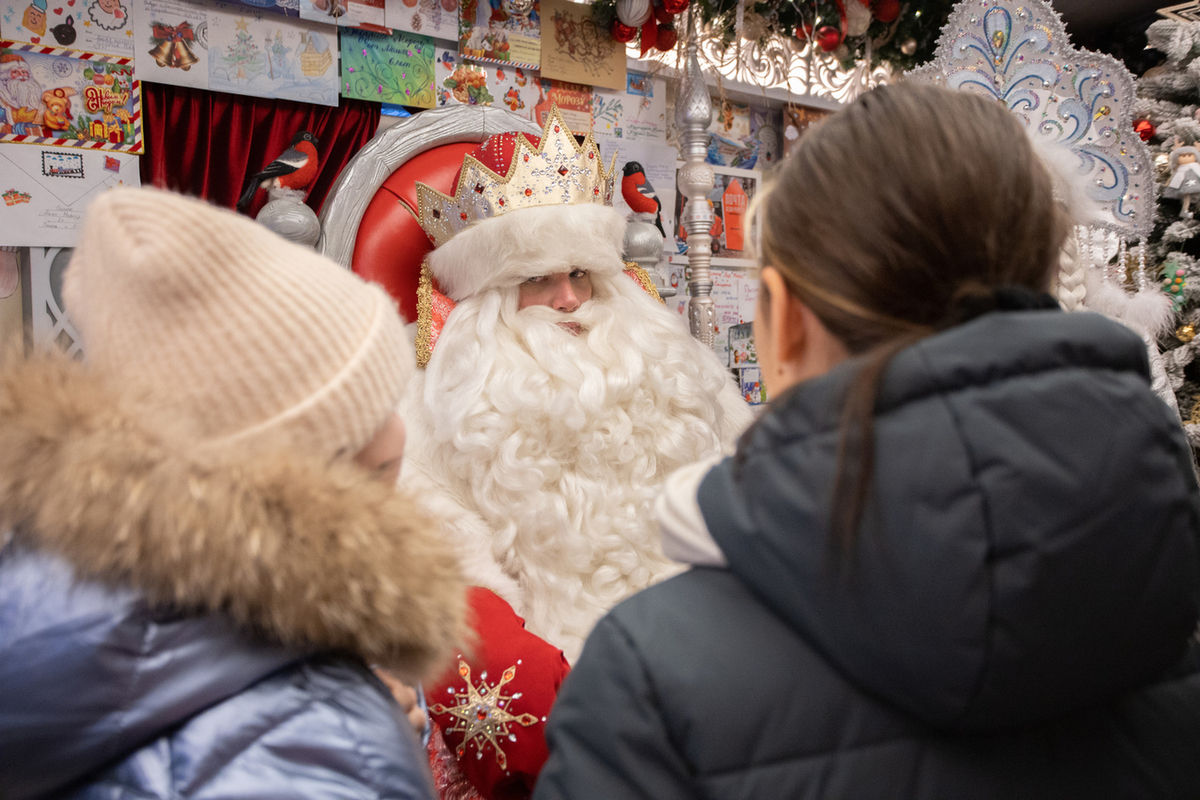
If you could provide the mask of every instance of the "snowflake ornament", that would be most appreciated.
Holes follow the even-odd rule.
[[[456,747],[455,756],[461,758],[468,744],[473,741],[478,750],[477,757],[482,758],[486,746],[490,745],[495,751],[497,764],[503,769],[507,769],[507,758],[501,746],[501,740],[516,741],[516,735],[510,730],[509,725],[531,726],[539,721],[533,714],[514,715],[509,711],[512,701],[521,698],[520,692],[507,697],[502,691],[504,686],[515,678],[517,666],[510,666],[505,670],[499,682],[494,686],[489,685],[484,672],[477,688],[472,682],[470,666],[460,659],[458,670],[466,685],[466,692],[454,692],[456,705],[448,707],[440,704],[429,707],[434,714],[448,714],[454,718],[454,726],[445,731],[447,735],[461,733],[464,740]]]

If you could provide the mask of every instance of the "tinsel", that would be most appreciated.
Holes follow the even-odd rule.
[[[890,62],[897,70],[905,70],[926,62],[932,58],[937,39],[954,5],[953,0],[911,0],[902,4],[898,17],[888,25],[873,17],[865,36],[846,36],[843,66],[847,68],[869,56],[873,65],[883,61]],[[766,24],[766,37],[773,34],[794,39],[797,29],[819,30],[823,26],[841,27],[841,14],[837,0],[746,0],[745,13],[759,15]],[[724,31],[726,44],[733,45],[738,0],[693,0],[701,18],[711,29]],[[916,50],[909,55],[900,49],[909,38],[916,42]],[[859,0],[842,0],[843,3],[855,3]],[[869,38],[872,47],[866,47]]]

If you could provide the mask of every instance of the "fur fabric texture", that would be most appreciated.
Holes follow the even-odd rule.
[[[587,203],[526,208],[483,221],[458,234],[429,255],[429,264],[441,290],[456,302],[490,289],[514,286],[531,277],[563,272],[576,268],[586,269],[594,276],[616,275],[624,269],[622,254],[626,220],[610,206]]]
[[[666,476],[678,467],[731,449],[752,416],[727,372],[710,351],[692,338],[678,319],[624,275],[592,274],[594,298],[569,315],[539,305],[517,311],[518,288],[493,289],[462,301],[451,314],[424,375],[411,381],[402,409],[409,431],[404,483],[427,487],[419,495],[447,519],[469,579],[502,595],[525,619],[529,630],[558,647],[573,661],[595,622],[618,601],[680,570],[663,555],[652,504]],[[577,322],[584,331],[578,337],[560,327],[562,322]]]
[[[10,360],[0,372],[0,529],[12,526],[22,541],[68,560],[81,578],[139,589],[150,603],[198,613],[225,613],[248,629],[284,645],[304,650],[348,650],[414,679],[440,669],[462,641],[465,599],[460,567],[434,520],[413,500],[342,460],[331,464],[265,445],[254,452],[225,445],[203,445],[177,426],[168,414],[145,415],[96,374],[64,358],[45,356],[28,361]]]
[[[1147,288],[1131,293],[1113,282],[1106,280],[1102,268],[1094,268],[1087,271],[1087,285],[1086,304],[1088,309],[1101,313],[1125,325],[1150,340],[1156,340],[1171,328],[1173,320],[1173,310],[1171,300],[1161,289],[1156,282],[1151,282]]]
[[[1037,135],[1036,130],[1031,127],[1026,129],[1029,139],[1051,178],[1054,188],[1055,197],[1066,209],[1074,222],[1079,225],[1095,224],[1104,221],[1099,209],[1088,195],[1088,187],[1080,177],[1080,156],[1068,147],[1048,140],[1046,137]]]

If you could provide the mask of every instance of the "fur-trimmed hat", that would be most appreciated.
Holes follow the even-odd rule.
[[[142,401],[173,409],[201,440],[248,442],[279,435],[308,454],[328,458],[362,449],[395,409],[415,364],[397,310],[389,295],[311,250],[291,243],[245,217],[172,193],[149,189],[116,189],[91,203],[77,249],[65,275],[64,298],[82,336],[89,361]]]
[[[611,207],[615,165],[605,170],[597,145],[589,134],[579,146],[555,108],[550,114],[542,137],[512,132],[494,135],[466,156],[455,180],[453,197],[418,183],[419,217],[423,228],[438,246],[427,261],[441,291],[457,302],[489,289],[515,285],[529,278],[581,268],[600,275],[614,275],[625,269],[622,255],[626,220]]]

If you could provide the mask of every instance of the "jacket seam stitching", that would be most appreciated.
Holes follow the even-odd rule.
[[[608,621],[612,624],[615,630],[636,657],[639,669],[646,683],[657,718],[662,722],[662,730],[669,744],[681,761],[688,769],[690,778],[695,781],[698,776],[697,769],[683,756],[684,751],[675,740],[666,724],[666,717],[658,688],[644,661],[640,650],[627,630],[615,617],[610,617]]]
[[[979,482],[979,471],[977,457],[969,443],[960,417],[949,398],[950,391],[935,391],[928,394],[937,396],[952,421],[958,438],[969,465],[972,490],[979,498],[982,508],[982,525],[986,546],[984,578],[987,583],[988,604],[983,641],[983,652],[974,684],[958,715],[960,719],[966,716],[968,710],[979,696],[986,677],[992,649],[996,602],[994,577],[992,573],[992,566],[995,555],[995,541],[990,500],[987,492],[981,490]],[[934,385],[938,384],[937,373],[929,363],[926,352],[918,350],[919,356],[931,375]]]
[[[775,768],[790,762],[811,760],[822,758],[831,758],[841,755],[882,747],[907,744],[922,746],[925,742],[920,736],[910,735],[893,737],[873,742],[863,743],[846,747],[838,746],[813,752],[786,756],[767,761],[736,766],[716,772],[706,773],[698,776],[699,780],[718,779],[752,770],[768,769]]]

